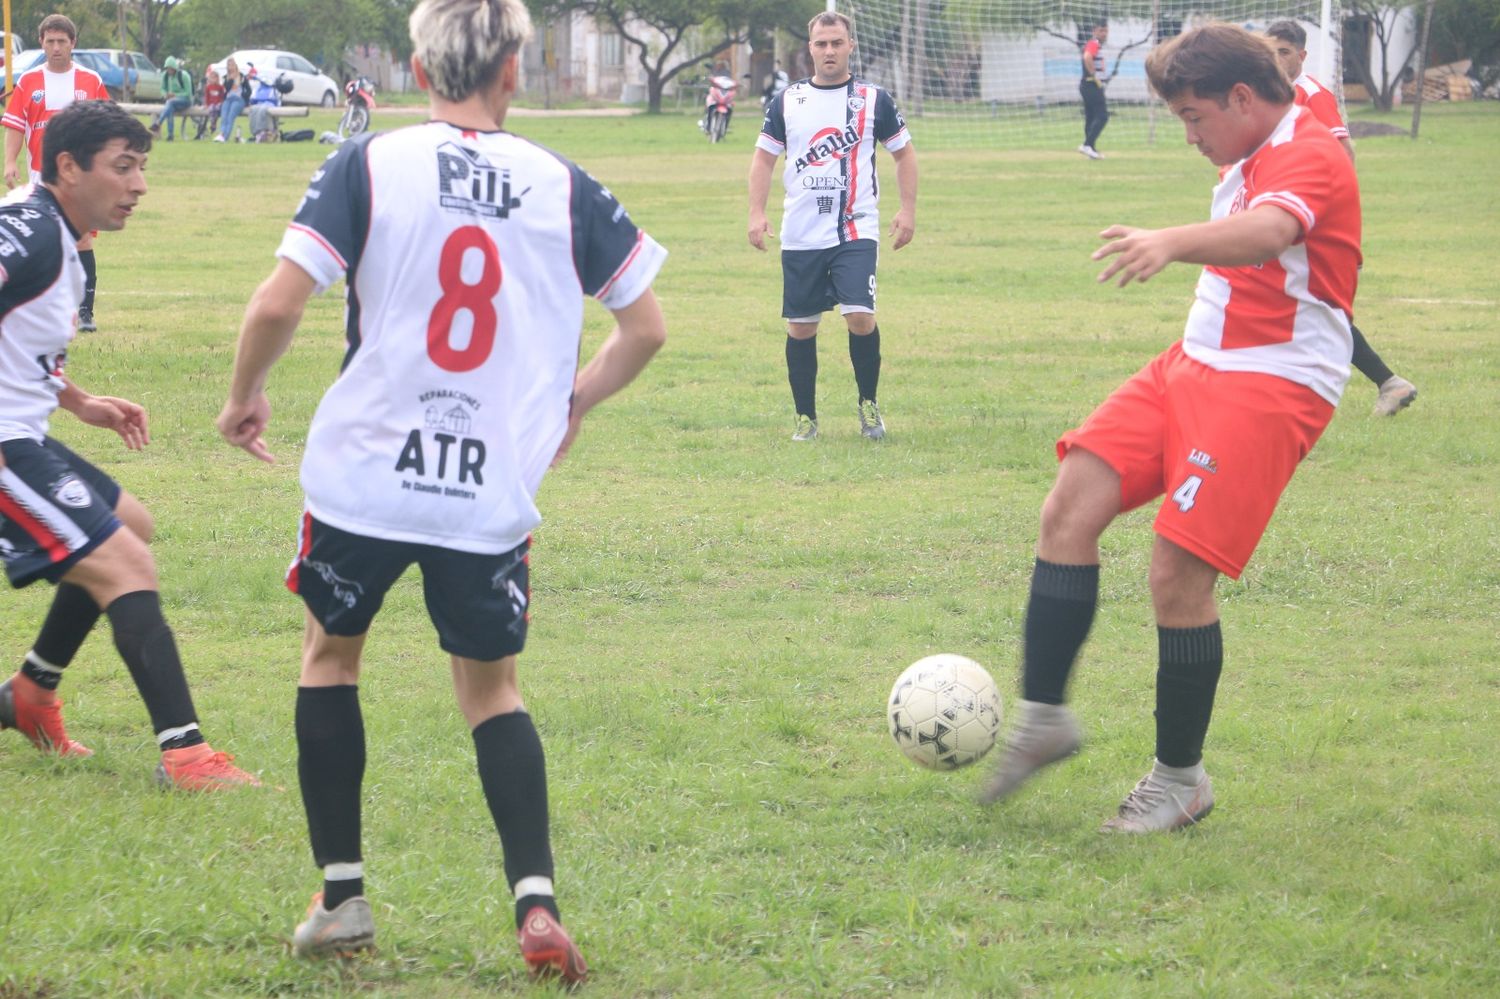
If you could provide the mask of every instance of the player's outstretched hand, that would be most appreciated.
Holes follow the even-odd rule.
[[[775,238],[775,234],[771,229],[768,219],[762,216],[751,218],[748,229],[748,239],[750,244],[758,250],[763,251],[767,249],[766,238]]]
[[[89,425],[115,431],[129,450],[140,450],[149,443],[149,430],[146,410],[136,403],[116,397],[90,396],[72,411],[80,420]]]
[[[905,211],[898,211],[892,223],[891,234],[894,239],[893,249],[898,250],[908,244],[914,238],[915,224],[913,216]]]
[[[1092,259],[1098,262],[1114,255],[1116,259],[1097,277],[1098,282],[1106,283],[1118,273],[1118,286],[1123,287],[1133,280],[1143,283],[1173,261],[1170,245],[1170,237],[1165,230],[1154,230],[1114,225],[1100,232],[1100,238],[1112,241],[1093,252]]]
[[[275,459],[263,442],[262,435],[269,422],[270,412],[269,401],[263,392],[247,403],[237,403],[232,400],[227,401],[216,421],[220,433],[230,444],[242,448],[254,457],[267,463],[274,463]]]

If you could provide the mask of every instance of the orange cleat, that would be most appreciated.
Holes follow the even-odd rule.
[[[537,905],[528,912],[518,933],[518,941],[522,955],[534,977],[543,978],[559,977],[570,986],[580,984],[587,979],[587,967],[579,951],[563,927],[546,908]]]
[[[0,686],[0,729],[15,728],[28,738],[39,750],[65,757],[81,758],[93,755],[92,750],[68,737],[64,727],[61,712],[62,701],[54,692],[45,690],[24,674],[19,672]]]
[[[226,753],[214,751],[207,743],[185,748],[162,751],[162,761],[154,771],[157,782],[166,787],[173,787],[185,790],[211,792],[238,786],[264,786],[256,777],[232,765],[233,757]]]

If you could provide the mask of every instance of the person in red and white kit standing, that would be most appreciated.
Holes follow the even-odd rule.
[[[72,56],[77,37],[76,25],[64,14],[50,14],[39,25],[38,38],[46,56],[44,64],[23,74],[17,81],[0,124],[5,128],[5,181],[8,189],[20,184],[19,157],[23,144],[27,147],[29,179],[34,184],[40,179],[43,137],[49,118],[77,101],[96,99],[108,100],[109,96],[100,77],[91,70],[73,63]],[[96,267],[92,232],[85,232],[76,245],[86,278],[83,299],[79,307],[77,329],[81,332],[94,332],[97,328],[93,314],[96,284]]]
[[[1065,688],[1094,617],[1099,585],[1100,535],[1121,513],[1166,495],[1155,518],[1150,583],[1158,634],[1155,765],[1124,800],[1104,831],[1126,833],[1164,832],[1198,822],[1215,804],[1201,755],[1224,657],[1214,588],[1220,573],[1237,579],[1250,558],[1292,474],[1330,422],[1349,374],[1350,320],[1360,261],[1360,197],[1353,165],[1325,126],[1299,105],[1266,40],[1230,24],[1212,24],[1183,34],[1154,50],[1145,64],[1151,86],[1185,125],[1187,141],[1221,169],[1208,222],[1154,230],[1112,225],[1094,259],[1112,259],[1098,280],[1145,281],[1173,262],[1203,264],[1183,336],[1111,395],[1083,424],[1058,440],[1058,477],[1042,508],[1040,534],[1024,628],[1022,698],[1006,749],[979,797],[987,804],[1005,798],[1037,771],[1078,751],[1081,730],[1064,702]]]
[[[1264,32],[1273,45],[1279,62],[1296,89],[1296,104],[1306,106],[1340,142],[1352,162],[1355,156],[1350,134],[1334,94],[1304,70],[1307,54],[1305,29],[1294,20],[1280,20],[1270,25]],[[1376,415],[1394,416],[1414,402],[1418,393],[1413,383],[1395,374],[1386,364],[1357,326],[1353,326],[1353,365],[1378,388],[1378,396],[1373,410]]]

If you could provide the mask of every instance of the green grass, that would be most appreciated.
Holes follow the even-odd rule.
[[[544,484],[533,558],[533,624],[522,679],[548,751],[560,902],[596,973],[591,994],[613,996],[1476,995],[1500,992],[1496,607],[1500,594],[1500,347],[1494,253],[1500,111],[1481,104],[1427,109],[1421,136],[1359,143],[1367,238],[1357,318],[1379,351],[1422,389],[1416,407],[1390,421],[1369,415],[1374,389],[1356,376],[1338,416],[1296,478],[1244,579],[1220,586],[1228,657],[1207,754],[1220,806],[1201,828],[1176,836],[1121,842],[1094,831],[1150,761],[1155,640],[1146,585],[1150,511],[1131,514],[1106,535],[1102,606],[1073,691],[1090,740],[1082,755],[993,813],[971,803],[978,772],[918,772],[890,744],[881,715],[889,685],[906,663],[938,649],[984,661],[1011,696],[1038,506],[1053,476],[1052,440],[1180,332],[1195,271],[1181,266],[1126,291],[1096,285],[1095,233],[1112,222],[1162,225],[1204,217],[1214,169],[1177,139],[1092,162],[1058,149],[923,152],[917,242],[881,262],[882,402],[892,434],[878,447],[858,439],[843,334],[827,329],[820,385],[824,438],[794,446],[782,356],[779,266],[744,243],[744,186],[753,122],[710,148],[685,116],[517,121],[517,129],[587,165],[673,253],[658,285],[672,336],[638,384],[591,416],[569,461]],[[291,720],[302,612],[280,585],[300,505],[295,473],[307,422],[342,353],[338,295],[317,299],[272,383],[274,468],[225,448],[214,433],[240,314],[323,147],[175,144],[152,153],[152,192],[126,232],[100,238],[100,333],[74,342],[69,371],[84,387],[138,399],[152,410],[154,442],[139,456],[60,413],[54,430],[115,475],[156,514],[163,590],[209,738],[284,790],[201,798],[156,793],[145,713],[102,628],[64,683],[70,729],[98,754],[68,765],[43,758],[13,734],[0,737],[0,834],[8,859],[0,906],[0,996],[473,995],[529,991],[516,956],[498,848],[415,577],[398,584],[372,635],[362,695],[370,746],[364,842],[381,950],[350,966],[293,961],[286,940],[316,884],[298,795]],[[20,661],[51,596],[38,586],[0,602],[1,656]],[[608,314],[590,307],[585,347],[603,338]]]

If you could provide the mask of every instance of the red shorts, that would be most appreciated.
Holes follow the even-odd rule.
[[[1076,429],[1064,434],[1056,446],[1060,460],[1075,445],[1097,455],[1120,475],[1122,512],[1166,494],[1154,524],[1155,533],[1186,549],[1232,578],[1238,578],[1263,534],[1284,488],[1333,416],[1334,407],[1311,389],[1271,374],[1217,371],[1186,356],[1179,341],[1118,388]]]

